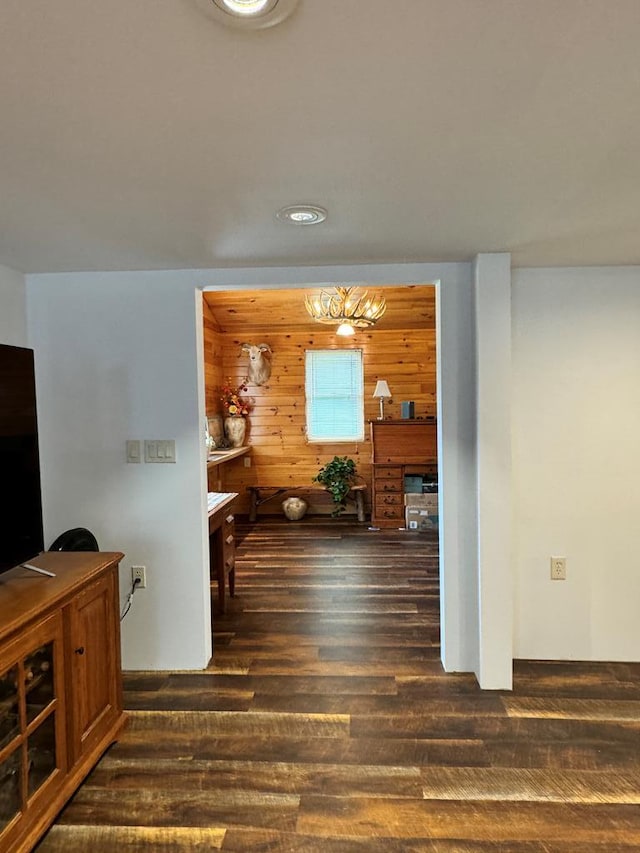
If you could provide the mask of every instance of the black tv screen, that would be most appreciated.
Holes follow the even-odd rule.
[[[0,344],[0,481],[2,485],[4,509],[0,511],[0,573],[34,557],[44,549],[43,532],[34,368],[34,355],[31,349]]]

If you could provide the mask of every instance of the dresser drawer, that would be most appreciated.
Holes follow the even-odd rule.
[[[402,495],[403,493],[403,483],[402,479],[375,479],[375,489],[376,495],[384,493],[396,493]]]
[[[392,520],[400,522],[404,525],[404,509],[403,505],[391,505],[387,506],[376,506],[375,514],[377,519],[386,520]]]
[[[404,505],[403,496],[400,492],[394,492],[384,493],[376,492],[376,496],[375,501],[377,509],[381,507],[390,506],[395,506]]]
[[[397,479],[402,480],[402,476],[403,470],[401,466],[393,465],[395,466],[388,466],[376,465],[374,468],[374,475],[376,480],[383,479]]]

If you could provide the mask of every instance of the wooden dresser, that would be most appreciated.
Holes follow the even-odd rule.
[[[124,722],[120,660],[118,564],[123,555],[119,553],[79,552],[43,552],[31,562],[56,574],[50,578],[18,567],[0,575],[0,851],[31,851],[39,839],[109,745],[115,740]]]
[[[225,585],[228,578],[229,593],[232,598],[235,593],[235,524],[234,509],[238,497],[238,493],[208,493],[208,515],[211,587],[217,587],[219,613],[224,613],[226,605]]]
[[[372,502],[372,527],[404,527],[404,475],[416,474],[437,476],[437,426],[435,421],[413,419],[399,420],[389,420],[370,421],[370,429],[372,452],[373,487]]]

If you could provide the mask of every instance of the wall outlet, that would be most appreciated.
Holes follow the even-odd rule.
[[[136,580],[139,580],[135,587],[137,589],[146,588],[146,566],[131,566],[132,580],[132,584],[134,584]]]
[[[245,456],[243,462],[244,460],[244,467],[247,468],[251,467],[251,459],[249,456]]]
[[[566,580],[566,557],[551,557],[550,559],[550,576],[552,580]]]

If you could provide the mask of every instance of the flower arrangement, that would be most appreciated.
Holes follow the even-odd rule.
[[[231,378],[227,377],[226,382],[222,387],[222,396],[220,397],[223,407],[225,415],[233,417],[246,417],[249,413],[251,408],[249,401],[241,397],[241,393],[245,392],[249,389],[246,384],[247,378],[246,376],[237,387],[233,387]]]

